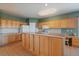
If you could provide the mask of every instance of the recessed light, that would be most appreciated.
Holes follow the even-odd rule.
[[[57,10],[53,8],[48,8],[50,9],[47,9],[39,11],[38,15],[41,16],[48,16],[54,14]]]

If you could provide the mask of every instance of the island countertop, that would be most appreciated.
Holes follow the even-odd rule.
[[[51,34],[39,33],[22,33],[25,34],[30,34],[39,35],[52,37],[60,38],[64,39],[65,37],[61,35],[55,34]]]

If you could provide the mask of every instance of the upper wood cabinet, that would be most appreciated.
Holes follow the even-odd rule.
[[[6,27],[7,23],[7,20],[3,19],[1,19],[1,27]]]
[[[44,22],[39,23],[39,27],[41,27],[41,29],[44,25],[49,27],[50,28],[76,28],[77,26],[76,22],[77,24],[77,18],[65,18],[67,19],[57,20],[52,20]]]
[[[28,24],[25,22],[23,22],[11,19],[1,19],[0,22],[0,26],[3,27],[11,28],[12,27],[18,27],[16,28],[20,27],[21,24]]]

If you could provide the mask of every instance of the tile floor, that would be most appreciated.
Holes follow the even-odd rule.
[[[65,46],[64,49],[65,47],[64,51],[64,55],[67,56],[79,56],[79,47],[73,47]]]

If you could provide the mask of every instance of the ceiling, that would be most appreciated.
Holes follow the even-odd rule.
[[[46,7],[44,3],[11,3],[7,4],[9,3],[5,3],[1,4],[0,2],[0,9],[6,12],[11,14],[16,15],[23,17],[27,17],[25,18],[29,17],[33,18],[31,17],[36,18],[43,18],[53,16],[59,15],[71,12],[78,11],[79,11],[79,4],[77,3],[48,3],[48,7],[47,5]],[[49,16],[39,16],[38,13],[40,10],[48,9],[49,8],[55,8],[57,10],[56,13],[52,14]]]

